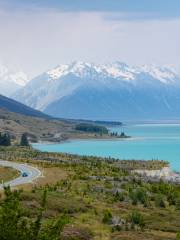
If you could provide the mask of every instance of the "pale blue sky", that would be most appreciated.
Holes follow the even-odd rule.
[[[34,76],[41,72],[58,64],[77,60],[99,62],[103,62],[119,60],[132,64],[171,64],[180,69],[180,0],[80,0],[0,0],[0,61],[5,63],[13,68],[23,69],[30,77]]]
[[[60,10],[69,11],[104,11],[119,12],[117,11],[124,12],[130,12],[149,13],[161,17],[180,17],[180,0],[30,0],[26,1],[22,0],[1,0],[0,3],[3,6],[14,8],[24,8],[35,7],[46,8],[44,7],[51,8],[55,8]]]

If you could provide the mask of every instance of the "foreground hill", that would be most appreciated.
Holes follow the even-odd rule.
[[[46,118],[50,117],[46,115],[39,111],[33,109],[25,105],[14,100],[1,95],[0,96],[0,109],[7,109],[5,110],[10,111],[12,112],[21,114],[29,116],[38,117],[42,117]]]
[[[14,98],[32,107],[54,116],[59,117],[82,119],[92,119],[125,120],[129,119],[134,120],[142,120],[173,119],[180,117],[180,85],[179,83],[180,77],[172,68],[148,66],[138,67],[131,67],[123,63],[117,62],[113,64],[100,65],[78,62],[67,65],[61,65],[39,76],[32,80],[23,88],[16,93]]]
[[[103,131],[108,129],[104,126],[104,121],[100,126],[100,122],[97,126],[96,122],[91,122],[87,121],[88,126],[98,128],[98,131],[80,131],[77,127],[81,123],[86,123],[86,121],[78,120],[71,120],[59,119],[47,118],[28,116],[21,114],[8,111],[0,108],[0,132],[6,132],[10,134],[14,139],[18,140],[23,133],[27,133],[30,140],[35,142],[40,140],[43,141],[48,141],[57,142],[69,139],[70,138],[113,138],[108,133]]]
[[[50,119],[46,118],[42,118],[23,115],[18,113],[10,112],[6,110],[0,108],[0,132],[7,132],[15,139],[19,139],[20,137],[23,133],[27,133],[31,141],[36,141],[40,140],[49,141],[59,141],[65,139],[71,131],[74,132],[72,127],[76,125],[75,124],[67,123],[64,121]]]
[[[161,161],[137,161],[117,160],[109,158],[89,157],[67,154],[44,152],[37,151],[30,148],[8,147],[4,148],[0,148],[0,158],[15,162],[19,161],[37,166],[44,175],[32,183],[19,187],[25,191],[11,193],[7,188],[5,194],[5,198],[1,197],[0,232],[1,239],[26,240],[40,240],[44,239],[49,240],[55,240],[59,239],[64,240],[135,240],[178,240],[180,235],[180,185],[171,184],[155,178],[149,178],[145,175],[141,176],[134,173],[132,170],[139,169],[154,170],[161,169],[168,164]]]
[[[79,120],[61,119],[55,119],[39,111],[33,109],[25,105],[6,97],[0,95],[0,132],[6,132],[10,134],[14,139],[19,138],[23,133],[27,133],[31,141],[36,141],[40,140],[45,141],[58,141],[65,140],[69,138],[102,138],[111,137],[106,127],[123,125],[121,122],[117,122],[97,121]],[[86,126],[86,128],[78,128],[78,126],[82,126]]]

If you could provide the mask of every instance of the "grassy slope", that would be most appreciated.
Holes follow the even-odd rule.
[[[25,161],[37,165],[43,170],[44,178],[40,178],[33,186],[26,187],[22,197],[22,201],[23,205],[29,208],[33,218],[34,209],[38,208],[44,187],[48,188],[48,195],[47,206],[44,218],[45,220],[50,219],[65,213],[70,217],[71,223],[65,228],[64,235],[67,236],[63,239],[72,239],[119,240],[117,239],[129,240],[133,239],[140,240],[148,240],[152,239],[159,240],[163,239],[168,240],[175,239],[176,233],[180,228],[180,210],[177,210],[175,205],[169,202],[167,196],[171,193],[175,193],[180,194],[180,187],[161,183],[156,184],[144,183],[140,181],[134,181],[129,170],[139,168],[155,169],[163,167],[166,163],[155,161],[146,162],[136,161],[132,162],[124,161],[117,162],[104,160],[99,158],[81,157],[73,155],[50,153],[45,153],[23,148],[9,148],[0,148],[1,157],[5,156],[6,160]],[[106,210],[110,211],[113,217],[117,217],[128,221],[130,215],[134,210],[138,210],[144,217],[145,226],[143,230],[138,230],[126,229],[112,231],[112,224],[103,223],[102,219]],[[139,202],[135,205],[133,205],[128,191],[137,189],[142,188],[149,193],[149,204],[146,206]],[[126,198],[122,201],[113,194],[114,187],[118,187],[124,190]],[[158,194],[161,194],[165,202],[166,206],[162,207],[157,206],[154,200]],[[67,238],[73,235],[82,236],[78,238]],[[90,177],[92,176],[98,176],[98,179]]]

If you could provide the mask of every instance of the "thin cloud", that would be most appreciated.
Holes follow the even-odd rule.
[[[132,64],[154,63],[159,65],[164,64],[172,64],[179,67],[180,45],[179,47],[180,35],[180,19],[148,20],[138,20],[130,21],[125,19],[117,18],[117,13],[115,13],[113,21],[107,18],[107,12],[63,12],[56,10],[45,9],[27,10],[23,11],[19,10],[13,12],[6,9],[1,9],[0,14],[0,59],[8,65],[16,66],[22,69],[32,77],[60,63],[70,62],[76,60],[96,62],[104,62],[120,60]]]
[[[152,19],[157,18],[175,18],[180,17],[180,1],[178,0],[119,0],[90,0],[92,1],[78,0],[30,0],[26,1],[22,0],[0,0],[0,7],[15,11],[15,10],[46,9],[53,9],[58,11],[71,12],[113,12],[123,12],[128,13],[129,19],[132,19],[132,16],[136,16],[138,18],[143,18],[141,17],[147,18],[147,17]]]

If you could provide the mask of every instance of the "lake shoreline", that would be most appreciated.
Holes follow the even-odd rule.
[[[75,141],[90,141],[88,140],[93,141],[131,141],[142,140],[146,138],[136,137],[126,137],[124,138],[69,138],[64,140],[58,141],[45,141],[39,140],[39,141],[35,143],[31,142],[30,144],[32,145],[41,144],[53,145],[57,145],[65,143],[69,143]]]
[[[163,181],[169,183],[180,184],[180,172],[177,172],[173,171],[171,167],[169,166],[165,167],[161,168],[163,169],[155,170],[146,170],[140,169],[134,170],[131,172],[139,175],[142,176],[143,180],[148,181],[146,180],[153,182],[158,182],[162,180]],[[132,159],[125,159],[125,161],[132,161]],[[133,161],[144,161],[142,160],[134,159]],[[49,145],[54,144],[52,143],[45,143]],[[116,160],[122,161],[122,159],[118,159]],[[145,160],[147,161],[151,161],[150,158],[149,160]],[[34,148],[32,145],[33,149],[35,149],[37,148]],[[44,143],[39,143],[42,144]],[[65,152],[62,153],[64,153],[66,154]],[[95,154],[94,156],[96,157]],[[73,140],[75,140],[74,138]],[[88,158],[88,155],[87,156]]]
[[[156,125],[150,126],[146,125],[140,126],[131,125],[124,126],[123,131],[128,135],[132,137],[128,138],[101,138],[89,138],[74,137],[58,142],[40,141],[37,143],[33,143],[34,148],[44,151],[54,152],[58,152],[89,156],[110,157],[117,159],[136,160],[140,159],[145,160],[163,160],[170,163],[171,168],[175,171],[180,171],[180,147],[180,125],[168,124],[170,125]],[[121,133],[122,129],[121,127],[110,129],[115,132]]]

